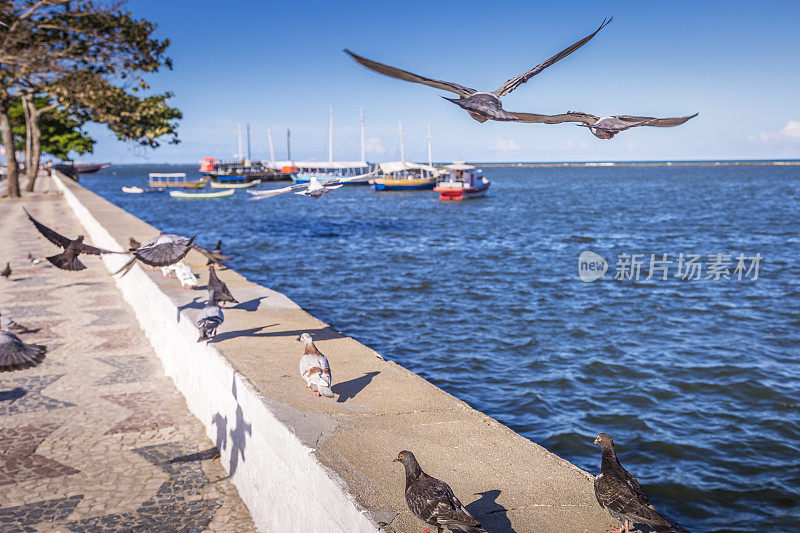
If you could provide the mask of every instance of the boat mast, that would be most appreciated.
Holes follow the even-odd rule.
[[[237,122],[237,132],[238,148],[237,159],[242,159],[243,155],[242,134],[241,122]]]
[[[427,140],[428,160],[429,166],[433,167],[432,166],[432,155],[431,140],[431,136],[430,123],[428,123],[427,126]]]
[[[267,126],[267,133],[268,143],[270,155],[270,161],[273,162],[275,161],[274,151],[273,140],[271,131],[271,127]]]
[[[364,162],[366,161],[365,152],[365,120],[363,106],[360,111],[361,119],[360,142],[361,140],[361,161]]]
[[[290,163],[292,161],[291,154],[290,134],[290,130],[291,129],[287,128],[287,158]]]
[[[402,128],[402,123],[398,121],[399,139],[400,146],[401,160],[402,162],[406,162],[405,161],[404,142]]]
[[[250,124],[248,121],[246,124],[246,130],[247,152],[247,156],[246,160],[248,164],[251,159],[251,152],[250,131]]]
[[[329,108],[329,141],[328,146],[329,162],[333,162],[333,145],[332,141],[333,131],[333,115],[332,104]]]

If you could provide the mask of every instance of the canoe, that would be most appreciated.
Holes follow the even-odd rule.
[[[211,181],[209,186],[213,189],[246,189],[254,187],[262,183],[260,179],[248,182],[235,182],[224,180],[226,181]]]
[[[170,191],[170,196],[174,198],[185,199],[205,199],[228,198],[232,196],[236,191],[233,189],[224,190],[215,192],[196,192],[196,193],[180,191]]]

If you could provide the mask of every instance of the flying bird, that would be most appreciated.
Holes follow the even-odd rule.
[[[133,255],[131,259],[117,271],[113,273],[115,275],[121,272],[125,275],[133,266],[137,259],[147,265],[154,267],[163,267],[175,264],[183,259],[191,249],[195,236],[188,238],[172,234],[162,233],[158,236],[148,240],[135,249],[130,251]]]
[[[211,258],[208,259],[207,265],[211,265],[215,263],[219,264],[222,261],[232,260],[232,258],[228,256],[222,255],[221,244],[222,246],[221,240],[218,240],[214,249],[209,252],[213,257],[216,261]]]
[[[610,515],[623,523],[623,528],[616,528],[612,527],[610,531],[614,533],[629,533],[630,524],[644,524],[654,531],[661,533],[678,532],[667,519],[654,508],[635,477],[622,467],[616,455],[612,437],[606,433],[600,433],[593,443],[600,446],[602,452],[601,471],[594,481],[595,494],[599,504],[608,511]]]
[[[14,334],[5,330],[0,330],[0,372],[4,372],[17,370],[21,370],[37,366],[44,360],[47,349],[45,346],[33,344],[27,344],[23,342]]]
[[[511,113],[521,121],[528,123],[537,123],[554,124],[566,122],[578,122],[578,126],[587,127],[597,137],[601,139],[611,139],[618,133],[633,127],[643,126],[668,127],[680,125],[695,117],[698,113],[689,116],[672,118],[660,118],[624,115],[601,117],[586,113],[570,111],[564,114],[552,115],[543,115],[527,113]]]
[[[11,275],[12,271],[11,267],[9,262],[8,261],[5,267],[0,273],[0,275],[9,280],[9,276]]]
[[[84,253],[92,255],[113,254],[121,253],[90,246],[83,243],[84,235],[79,235],[74,239],[70,239],[45,226],[32,217],[24,207],[23,209],[27,216],[41,234],[52,243],[64,249],[62,253],[47,257],[46,258],[50,263],[60,269],[72,271],[79,271],[87,268],[79,259],[79,255]]]
[[[21,333],[26,333],[31,331],[30,329],[17,323],[11,318],[1,314],[0,312],[0,330],[5,330],[5,331]]]
[[[294,192],[295,194],[307,196],[318,199],[324,194],[340,187],[349,182],[356,180],[362,180],[366,177],[363,175],[341,178],[332,178],[320,181],[314,176],[310,178],[309,182],[293,185],[277,189],[262,191],[246,191],[250,194],[254,196],[251,200],[256,200],[263,199],[289,192]]]
[[[503,109],[500,98],[508,94],[548,67],[569,55],[592,39],[601,29],[611,22],[612,17],[601,24],[595,32],[580,40],[524,73],[508,80],[496,90],[491,92],[477,90],[454,83],[427,78],[393,67],[364,58],[347,49],[343,50],[360,64],[381,74],[403,80],[427,85],[457,94],[459,98],[445,98],[467,111],[472,118],[482,123],[488,120],[503,121],[519,121],[519,118]]]
[[[232,295],[226,284],[220,280],[216,274],[215,268],[212,264],[209,268],[209,275],[208,288],[214,292],[216,297],[216,302],[229,302],[238,304],[239,303]]]
[[[208,299],[205,305],[199,314],[196,324],[200,330],[201,334],[197,342],[212,340],[216,333],[217,328],[224,320],[224,316],[220,308],[216,302],[216,295],[214,290],[209,290]]]
[[[315,396],[325,396],[331,398],[335,396],[331,388],[331,371],[327,358],[316,347],[311,337],[308,333],[303,333],[299,338],[305,345],[305,351],[299,362],[299,368],[301,376],[307,383],[306,388],[310,389],[312,384],[317,387],[317,391],[312,394]]]
[[[423,472],[413,453],[405,450],[400,452],[393,462],[401,462],[405,469],[406,483],[405,496],[408,507],[416,517],[426,523],[437,527],[437,533],[441,533],[443,527],[468,533],[486,533],[479,521],[472,517],[447,484]],[[430,532],[428,528],[424,531]]]

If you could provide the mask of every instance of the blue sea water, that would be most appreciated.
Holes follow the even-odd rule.
[[[591,443],[599,431],[613,435],[622,464],[638,477],[656,507],[695,531],[798,531],[800,524],[800,167],[694,167],[486,168],[493,185],[487,198],[455,203],[440,202],[432,191],[377,193],[365,187],[345,187],[316,200],[290,194],[253,202],[243,190],[228,200],[179,201],[165,195],[127,195],[120,192],[121,185],[145,185],[148,171],[197,173],[197,166],[116,166],[82,178],[82,184],[164,231],[198,236],[198,242],[209,247],[222,238],[225,253],[236,257],[229,265],[251,279],[288,295],[306,310],[591,473],[599,470],[600,453]],[[580,281],[578,258],[586,250],[608,260],[608,273],[594,282]],[[678,255],[700,255],[701,279],[678,278]],[[658,269],[648,280],[651,254],[666,261],[668,281]],[[732,278],[706,279],[710,262],[715,263]],[[641,261],[639,276],[623,266],[625,254]],[[736,269],[740,253],[745,267],[740,281]],[[760,254],[757,280],[752,258]]]

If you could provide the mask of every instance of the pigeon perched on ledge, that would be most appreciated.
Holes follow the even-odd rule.
[[[406,483],[405,496],[408,507],[416,517],[426,523],[437,527],[437,533],[441,533],[443,527],[467,533],[487,533],[481,526],[479,521],[472,517],[455,495],[449,485],[423,472],[413,453],[405,450],[400,452],[393,462],[401,462],[405,469]]]
[[[303,333],[299,338],[305,345],[305,350],[304,354],[300,360],[299,367],[301,376],[307,383],[306,387],[310,389],[312,384],[317,387],[317,391],[312,394],[315,396],[325,396],[331,398],[335,396],[331,388],[331,383],[332,379],[330,367],[327,358],[316,347],[311,337],[308,333]]]
[[[33,344],[27,344],[21,341],[17,336],[10,332],[5,330],[0,330],[0,372],[4,372],[25,369],[37,366],[44,360],[47,349],[45,346]]]
[[[211,340],[216,334],[217,327],[224,321],[224,316],[220,308],[217,304],[215,291],[211,290],[208,295],[208,299],[204,307],[200,312],[196,324],[200,330],[201,334],[197,342]]]
[[[61,270],[78,271],[86,269],[86,266],[78,259],[79,255],[83,253],[93,255],[111,254],[124,253],[111,251],[87,245],[83,243],[84,235],[79,235],[74,240],[68,238],[45,226],[32,217],[24,207],[23,209],[25,213],[40,233],[48,240],[52,243],[64,249],[62,253],[55,255],[46,258],[49,262]]]
[[[208,260],[206,264],[211,265],[215,263],[219,264],[223,261],[231,260],[232,258],[228,256],[223,255],[221,248],[222,244],[221,240],[218,240],[214,249],[209,252],[211,255]]]
[[[2,276],[8,280],[12,272],[12,270],[8,261],[5,267],[0,273],[1,277]]]
[[[616,455],[612,437],[606,433],[600,433],[594,441],[602,449],[601,472],[595,479],[594,485],[595,493],[598,503],[608,511],[610,515],[623,523],[623,528],[612,527],[609,532],[616,533],[629,533],[630,525],[642,524],[659,533],[666,533],[677,532],[670,522],[654,508],[635,477],[622,467]]]
[[[238,304],[239,303],[232,295],[226,284],[217,277],[214,266],[212,264],[209,268],[209,274],[208,289],[215,292],[217,302],[229,302]]]

